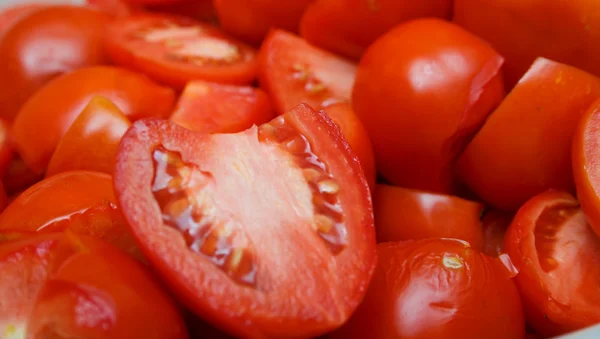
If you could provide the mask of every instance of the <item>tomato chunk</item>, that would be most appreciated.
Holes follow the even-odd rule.
[[[268,97],[264,91],[248,86],[225,85],[201,81],[193,81],[188,84],[180,97],[176,109],[169,119],[182,126],[194,131],[206,133],[233,133],[240,132],[249,128],[253,125],[258,125],[270,121],[275,115]]]
[[[368,187],[358,161],[336,126],[325,114],[302,105],[266,124],[237,134],[211,134],[195,133],[170,122],[158,120],[139,121],[125,134],[118,155],[114,182],[120,206],[146,256],[180,300],[200,316],[233,335],[244,337],[306,337],[324,334],[345,322],[361,300],[375,265],[375,239]]]

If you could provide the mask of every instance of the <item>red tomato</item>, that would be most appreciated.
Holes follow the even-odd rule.
[[[9,141],[9,124],[0,118],[0,177],[5,175],[10,165],[14,158],[14,153]]]
[[[391,30],[369,47],[360,63],[352,96],[355,112],[363,122],[372,139],[378,171],[394,185],[436,192],[448,193],[455,191],[452,169],[453,162],[503,97],[503,88],[500,70],[503,58],[479,38],[450,23],[435,19],[423,19],[409,22]]]
[[[21,157],[17,155],[13,157],[11,161],[10,161],[2,178],[7,194],[10,196],[25,189],[39,181],[44,177],[41,174],[34,172],[26,165]]]
[[[325,113],[335,122],[348,142],[351,148],[357,156],[360,162],[371,191],[375,188],[376,174],[375,163],[372,145],[368,134],[361,122],[355,114],[349,104],[345,103],[338,103],[324,108]]]
[[[134,6],[121,0],[85,0],[86,4],[90,7],[98,9],[103,11],[113,16],[118,17],[124,17],[132,14],[138,12],[142,11],[141,6]]]
[[[112,184],[111,176],[103,173],[79,171],[61,173],[37,183],[18,196],[0,215],[0,230],[35,232],[55,232],[69,229],[75,233],[95,236],[113,244],[131,253],[138,255],[138,249],[116,204]]]
[[[507,277],[503,267],[495,260],[474,250],[464,242],[452,239],[426,239],[428,240],[385,243],[377,245],[378,262],[374,276],[364,301],[346,325],[331,338],[368,338],[372,339],[389,338],[440,339],[444,338],[479,339],[525,338],[525,324],[518,293],[513,281]]]
[[[17,150],[28,165],[35,171],[40,173],[45,170],[58,143],[78,116],[93,97],[100,95],[110,100],[129,118],[133,120],[148,116],[166,117],[170,114],[175,102],[175,96],[174,91],[168,88],[159,86],[140,74],[113,67],[92,67],[78,70],[55,79],[40,90],[24,105],[13,125],[12,131]]]
[[[532,198],[519,210],[507,232],[504,247],[519,270],[516,282],[522,297],[528,322],[537,332],[545,337],[558,335],[579,329],[600,322],[600,291],[597,286],[600,279],[600,241],[594,233],[575,199],[568,193],[550,191]]]
[[[161,12],[190,17],[198,20],[211,21],[216,21],[216,12],[212,0],[178,0],[177,2],[146,6],[147,10],[155,12]]]
[[[2,181],[0,181],[0,213],[3,211],[8,204],[8,198],[5,190]]]
[[[574,66],[600,76],[600,47],[597,42],[600,38],[600,4],[595,0],[557,1],[536,0],[454,0],[454,21],[488,41],[506,58],[505,72],[508,89],[515,85],[537,57],[544,57]]]
[[[271,28],[280,28],[288,31],[297,32],[299,27],[300,20],[305,9],[312,0],[255,0],[251,1],[243,0],[214,0],[214,4],[220,23],[225,30],[240,38],[256,45],[260,44]]]
[[[102,64],[107,61],[102,48],[102,33],[109,20],[108,16],[101,12],[86,8],[71,6],[55,6],[35,11],[15,24],[0,41],[0,110],[0,117],[9,120],[14,120],[21,107],[37,90],[54,77],[81,67]]]
[[[206,133],[234,133],[243,131],[255,124],[258,125],[270,121],[275,115],[268,97],[264,91],[248,86],[224,85],[201,81],[193,81],[188,84],[180,97],[176,109],[169,119],[172,121],[191,130]]]
[[[429,193],[385,185],[377,185],[373,197],[373,203],[377,238],[378,242],[384,242],[410,240],[417,240],[429,238],[454,238],[466,241],[477,250],[481,250],[483,246],[483,236],[480,218],[484,205],[456,197]]]
[[[67,234],[61,245],[71,250],[71,255],[53,264],[47,279],[39,293],[27,325],[28,338],[80,338],[99,339],[103,338],[126,339],[134,337],[153,339],[180,339],[189,338],[182,317],[174,303],[152,276],[142,265],[108,244],[92,238]]]
[[[117,159],[114,182],[120,206],[138,242],[154,267],[184,304],[200,316],[233,335],[251,338],[282,337],[315,337],[343,324],[361,300],[375,265],[375,239],[368,187],[358,161],[334,124],[325,114],[302,105],[267,124],[236,134],[205,134],[192,132],[172,123],[159,120],[146,120],[135,123],[123,138]]]
[[[398,24],[413,19],[424,17],[436,17],[450,19],[453,1],[449,0],[348,0],[315,0],[308,7],[302,18],[300,26],[300,33],[310,43],[323,48],[358,60],[367,48],[378,38]]]
[[[257,65],[255,49],[231,38],[213,26],[184,17],[155,14],[140,14],[116,20],[108,27],[105,42],[106,51],[117,64],[140,71],[161,82],[177,88],[183,88],[188,81],[201,79],[220,83],[243,84],[251,83],[256,77]]]
[[[486,212],[482,219],[484,240],[483,253],[492,257],[497,257],[504,253],[503,245],[506,231],[512,220],[513,216],[510,214],[497,210],[493,210]]]
[[[571,162],[571,141],[577,123],[585,111],[596,99],[600,98],[600,79],[572,67],[545,59],[538,59],[529,71],[495,111],[465,150],[458,161],[458,174],[467,185],[486,202],[506,211],[515,211],[530,198],[550,188],[572,191],[574,187]]]
[[[44,8],[44,6],[40,4],[34,3],[28,3],[24,4],[20,4],[4,9],[0,12],[0,41],[3,35],[15,24],[28,15],[34,12],[39,9]]]
[[[274,30],[268,35],[263,44],[259,56],[260,62],[259,71],[260,85],[270,94],[278,114],[283,114],[299,104],[304,103],[308,104],[315,109],[319,109],[337,102],[347,102],[350,98],[356,72],[356,65],[353,63],[324,50],[312,46],[302,39],[290,33],[280,30]]]
[[[99,96],[92,99],[64,135],[58,144],[50,161],[46,173],[46,177],[70,170],[84,170],[95,171],[112,174],[115,164],[116,155],[119,143],[123,135],[131,124],[127,118],[110,100]]]

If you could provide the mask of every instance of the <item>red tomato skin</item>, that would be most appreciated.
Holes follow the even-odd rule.
[[[19,21],[35,11],[44,7],[43,5],[35,3],[29,3],[25,4],[20,4],[4,9],[0,12],[0,41],[3,35],[15,24]]]
[[[484,206],[479,203],[462,199],[457,197],[431,193],[378,184],[373,197],[376,231],[378,243],[387,242],[395,242],[409,240],[418,240],[430,238],[454,238],[468,242],[473,248],[479,251],[483,249],[483,235],[480,218]]]
[[[252,44],[259,45],[268,33],[270,29],[277,28],[292,32],[297,32],[299,28],[299,23],[305,9],[312,0],[288,0],[283,2],[279,0],[256,0],[252,1],[240,0],[214,0],[214,4],[219,21],[224,30]]]
[[[112,101],[131,121],[144,117],[166,117],[170,114],[176,98],[173,90],[156,84],[141,74],[114,67],[101,66],[80,69],[76,71],[62,76],[50,82],[39,91],[23,106],[12,127],[12,134],[17,150],[27,165],[39,174],[44,172],[56,147],[61,139],[85,107],[94,96],[101,95]],[[45,126],[43,131],[39,131],[39,126]]]
[[[585,111],[596,99],[600,98],[600,79],[570,66],[539,58],[529,71],[490,117],[462,154],[457,163],[457,171],[460,178],[479,196],[485,201],[502,210],[515,211],[530,198],[548,189],[555,189],[573,191],[574,187],[571,160],[572,137],[578,121]]]
[[[452,8],[452,0],[426,0],[422,1],[404,0],[378,0],[374,1],[354,0],[315,0],[309,5],[304,14],[300,26],[300,34],[311,44],[356,60],[360,59],[365,50],[378,38],[397,25],[410,20],[425,17],[435,17],[443,19],[450,19]]]
[[[454,338],[459,332],[461,338],[468,339],[491,338],[525,338],[525,323],[518,293],[513,281],[507,277],[499,263],[471,248],[464,242],[453,239],[426,239],[418,241],[393,242],[377,244],[378,265],[364,301],[345,326],[332,334],[330,338],[374,338],[400,338],[431,339]],[[459,267],[444,266],[444,258],[455,260]]]
[[[595,235],[582,212],[577,212],[577,219],[568,224],[561,218],[561,214],[543,217],[545,210],[553,207],[575,209],[579,206],[577,200],[569,193],[550,190],[534,197],[524,204],[519,210],[508,229],[505,236],[504,248],[519,272],[515,279],[521,295],[528,323],[541,337],[552,337],[596,324],[600,321],[600,293],[595,289],[600,273],[598,266],[600,262],[600,241]]]
[[[104,64],[108,61],[102,48],[102,33],[110,18],[106,14],[91,9],[72,6],[56,6],[37,10],[16,23],[0,41],[0,104],[0,117],[12,121],[16,116],[20,109],[31,96],[46,83],[57,76],[82,67]]]
[[[504,94],[500,70],[503,58],[484,42],[456,25],[436,19],[421,19],[402,24],[387,33],[371,45],[360,62],[352,97],[354,110],[364,124],[372,139],[378,172],[393,185],[441,193],[451,193],[456,190],[452,168],[454,161],[486,119],[489,113],[500,103]],[[415,44],[412,48],[406,50],[406,44]],[[422,39],[425,34],[431,38]],[[393,59],[390,55],[399,56]]]
[[[265,92],[260,89],[248,86],[242,86],[226,85],[201,81],[194,81],[187,84],[170,119],[172,121],[191,130],[204,133],[236,133],[247,129],[254,125],[258,125],[270,121],[275,115],[269,98]]]

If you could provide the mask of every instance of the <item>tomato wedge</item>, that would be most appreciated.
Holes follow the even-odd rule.
[[[592,230],[578,204],[571,194],[554,191],[549,191],[532,198],[519,210],[507,232],[504,246],[507,253],[519,270],[516,281],[522,297],[528,322],[538,333],[545,337],[550,337],[576,330],[600,322],[600,291],[597,286],[600,279],[600,240]]]
[[[249,46],[230,37],[214,26],[184,17],[150,13],[134,15],[115,20],[107,29],[105,45],[108,54],[116,64],[140,71],[160,82],[181,89],[191,80],[205,80],[214,82],[236,84],[249,84],[256,78],[257,63],[254,49]]]
[[[280,30],[273,30],[266,38],[262,45],[259,56],[260,61],[259,72],[260,85],[270,94],[277,112],[281,115],[301,103],[306,103],[316,110],[337,102],[349,102],[356,72],[355,64],[332,53],[310,45],[304,40],[293,34]]]
[[[180,97],[174,113],[170,116],[170,120],[182,126],[194,131],[206,133],[233,133],[240,132],[249,128],[254,124],[258,125],[270,121],[275,115],[268,96],[263,90],[248,86],[242,86],[226,85],[201,81],[193,81],[188,84]]]
[[[153,266],[183,303],[200,316],[235,336],[256,338],[279,337],[313,337],[327,332],[343,324],[361,301],[375,265],[375,238],[369,191],[358,161],[334,123],[323,112],[316,112],[306,105],[302,105],[267,124],[236,134],[197,134],[170,122],[152,119],[136,122],[123,138],[118,155],[114,183],[120,206],[137,240]]]

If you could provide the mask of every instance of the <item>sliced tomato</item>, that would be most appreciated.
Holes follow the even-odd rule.
[[[27,3],[25,4],[20,4],[4,9],[0,12],[0,39],[2,39],[2,36],[16,23],[28,15],[39,9],[44,8],[44,5],[36,3]]]
[[[194,131],[206,133],[233,133],[240,132],[249,128],[253,125],[258,125],[270,121],[275,115],[268,96],[263,90],[248,86],[225,85],[201,81],[193,81],[188,84],[180,97],[174,113],[170,116],[170,120],[182,126]]]
[[[479,196],[485,201],[502,210],[515,211],[530,198],[548,189],[557,189],[574,192],[574,186],[571,162],[571,144],[574,131],[579,120],[589,106],[600,97],[600,79],[573,67],[541,58],[535,62],[527,73],[490,117],[459,158],[457,164],[459,177]]]
[[[123,135],[131,124],[128,118],[109,100],[103,97],[94,97],[76,119],[57,145],[46,172],[46,177],[70,170],[88,170],[112,174],[115,165],[116,155],[119,143]]]
[[[600,280],[600,241],[589,225],[575,198],[571,194],[554,191],[549,191],[532,198],[519,210],[507,232],[504,247],[519,271],[516,281],[522,297],[528,322],[538,333],[545,337],[558,335],[579,329],[600,322],[600,290],[597,285]]]
[[[376,187],[373,199],[377,240],[383,242],[426,239],[427,238],[454,238],[466,241],[475,249],[481,250],[483,246],[483,234],[480,219],[484,206],[479,203],[451,196],[436,194],[379,184]]]
[[[168,117],[175,103],[175,94],[172,89],[160,86],[150,80],[141,74],[114,67],[91,67],[77,70],[53,80],[34,95],[21,110],[12,127],[12,135],[18,151],[28,166],[39,174],[44,172],[57,145],[68,129],[92,98],[99,95],[111,100],[128,118],[134,120],[144,117]]]
[[[358,161],[336,126],[325,114],[302,105],[267,124],[236,134],[197,134],[170,122],[151,119],[135,123],[124,137],[120,147],[114,181],[119,203],[138,242],[154,267],[180,299],[197,314],[227,332],[240,337],[311,337],[325,333],[343,324],[361,300],[375,265],[375,239],[368,187]]]
[[[332,53],[310,45],[304,40],[293,34],[280,30],[273,30],[264,41],[261,48],[259,57],[260,61],[259,74],[260,85],[270,94],[279,115],[302,103],[306,103],[315,109],[320,109],[334,103],[349,101],[357,69],[355,64]]]
[[[249,84],[256,78],[257,64],[255,49],[230,37],[213,26],[184,17],[161,14],[138,14],[113,21],[107,30],[105,44],[107,52],[115,63],[144,73],[158,81],[180,89],[184,87],[189,80],[205,80],[214,82],[236,84]]]
[[[506,231],[513,218],[512,214],[497,210],[492,210],[487,212],[486,212],[481,221],[483,226],[484,242],[483,253],[493,257],[497,257],[504,253],[504,247],[503,245]]]
[[[9,141],[9,124],[4,121],[5,120],[0,119],[0,177],[5,175],[11,162],[14,158],[14,152],[12,147]]]

